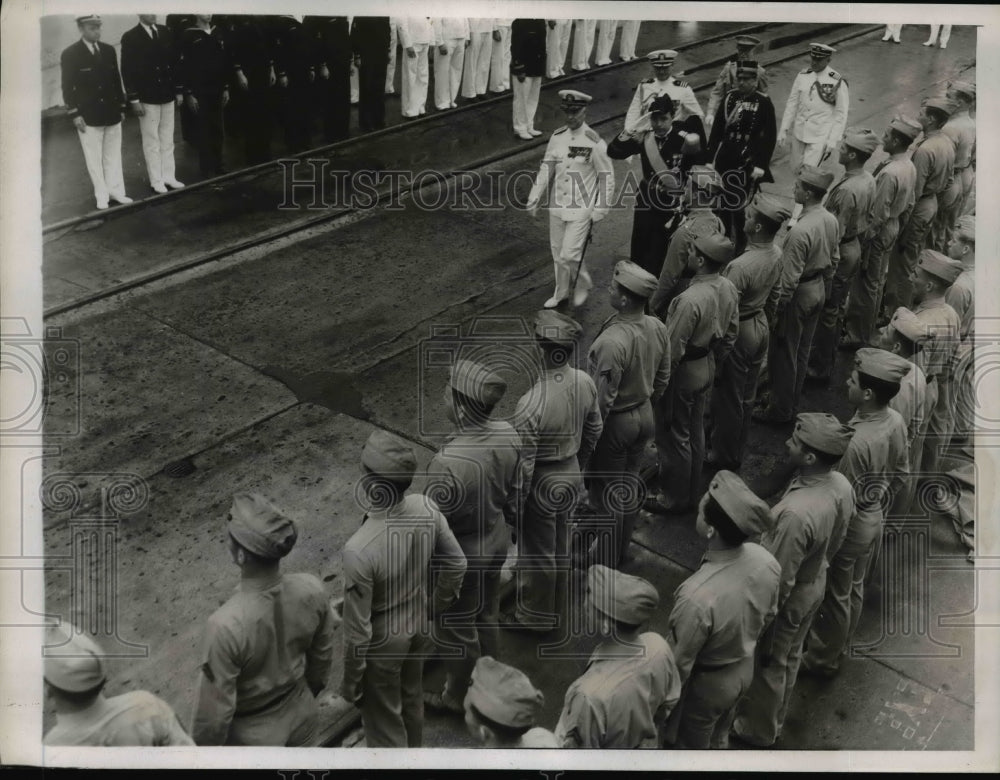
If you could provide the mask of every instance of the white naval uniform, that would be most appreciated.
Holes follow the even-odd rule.
[[[590,66],[589,61],[594,45],[597,23],[597,19],[575,19],[574,24],[572,68],[579,71],[588,69]]]
[[[818,73],[808,68],[799,72],[792,86],[779,130],[779,137],[790,132],[790,161],[792,172],[797,173],[802,164],[815,166],[820,164],[825,147],[836,148],[842,139],[847,119],[849,103],[848,84],[838,72],[828,67]]]
[[[513,19],[499,19],[494,19],[494,31],[500,33],[500,42],[494,41],[490,66],[489,90],[497,93],[511,89],[510,76],[511,48],[511,27]]]
[[[448,52],[442,55],[437,48],[434,54],[435,104],[438,109],[442,110],[456,106],[456,101],[461,84],[464,66],[466,42],[469,38],[469,30],[468,19],[464,17],[445,17],[431,19],[436,36],[435,47],[446,46]]]
[[[387,65],[385,88],[385,94],[395,94],[394,83],[396,70],[397,50],[399,41],[398,36],[398,28],[400,20],[395,17],[390,17],[390,34],[389,57]]]
[[[641,20],[622,20],[622,30],[619,53],[620,58],[625,61],[634,60],[636,56],[635,51]]]
[[[490,63],[492,55],[493,43],[492,34],[494,27],[494,18],[468,18],[471,42],[466,55],[462,87],[462,96],[468,98],[473,98],[486,94],[488,83]]]
[[[555,299],[561,300],[571,295],[570,284],[584,249],[592,218],[596,221],[608,214],[614,190],[614,174],[612,164],[607,154],[607,145],[598,134],[584,123],[576,131],[564,126],[554,132],[549,141],[538,174],[527,203],[529,209],[537,206],[543,194],[548,190],[550,178],[554,178],[549,205],[550,223],[550,242],[555,274]],[[590,276],[581,264],[577,284],[577,290],[586,291],[593,286]]]
[[[674,122],[680,122],[692,115],[698,115],[704,122],[704,113],[691,87],[685,82],[679,81],[672,75],[665,81],[660,81],[654,78],[643,80],[637,87],[625,118],[624,127],[625,132],[632,132],[641,116],[649,111],[649,107],[653,100],[661,95],[666,94],[670,96],[675,106]]]
[[[606,65],[611,63],[611,53],[617,29],[618,20],[608,19],[603,19],[599,21],[597,31],[597,40],[595,58],[595,65],[600,66]]]
[[[404,117],[412,118],[426,113],[426,107],[428,87],[428,49],[435,41],[435,34],[429,17],[404,17],[399,20],[399,40],[403,50],[402,113]],[[405,50],[411,47],[415,50],[416,57],[411,59]]]
[[[547,75],[551,78],[555,78],[564,74],[564,68],[569,46],[573,19],[557,19],[555,20],[546,20],[547,26],[550,21],[555,21],[555,28],[547,28],[546,41]]]

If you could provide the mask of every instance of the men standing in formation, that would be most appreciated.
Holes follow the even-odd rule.
[[[513,95],[513,131],[521,140],[529,140],[542,134],[535,127],[535,118],[540,93],[541,79],[545,72],[546,62],[545,40],[546,28],[544,20],[538,19],[514,19],[510,31],[510,77]]]

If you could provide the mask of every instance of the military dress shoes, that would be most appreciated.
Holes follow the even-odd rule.
[[[533,136],[526,131],[521,131],[516,133],[517,137],[523,140],[532,140]]]
[[[548,309],[555,308],[561,303],[562,299],[553,296],[543,303],[543,307]]]
[[[184,188],[185,184],[175,179],[171,180],[167,180],[163,183],[169,188],[174,189]]]
[[[537,137],[542,135],[542,132],[536,129],[532,128],[528,130],[528,132],[532,137]]]
[[[168,191],[166,187],[162,184],[158,184],[154,185],[150,185],[153,191],[159,194],[166,194]]]
[[[133,199],[125,195],[116,196],[111,194],[110,199],[118,204],[125,205],[133,203],[134,201]]]

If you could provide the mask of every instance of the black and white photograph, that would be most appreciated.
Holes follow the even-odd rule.
[[[225,768],[271,770],[407,769],[816,771],[1000,771],[998,724],[1000,333],[997,155],[998,97],[1000,13],[994,6],[483,0],[218,0],[213,4],[55,1],[2,9],[0,289],[0,762],[27,768]]]

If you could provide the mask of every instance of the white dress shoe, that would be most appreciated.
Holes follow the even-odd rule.
[[[527,132],[516,132],[517,137],[523,140],[532,140],[534,137]]]
[[[557,307],[562,300],[554,296],[545,301],[542,307],[549,309]]]
[[[129,197],[124,195],[118,196],[112,195],[111,199],[120,204],[125,205],[133,203],[135,201]]]
[[[179,189],[185,187],[184,183],[183,183],[178,180],[174,179],[172,180],[168,180],[163,183],[168,187],[174,189]]]
[[[105,201],[103,202],[97,202],[96,205],[96,209],[99,210],[105,210],[109,207],[109,203]]]
[[[528,130],[528,132],[532,137],[537,137],[542,135],[542,131],[537,130],[537,129],[532,128]]]
[[[161,194],[166,194],[168,191],[164,184],[150,185],[154,192]]]

